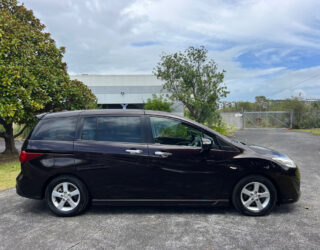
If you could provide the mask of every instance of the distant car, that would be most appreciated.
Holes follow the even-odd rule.
[[[16,192],[21,196],[37,199],[45,199],[51,211],[60,216],[72,216],[84,211],[90,202],[109,205],[202,205],[211,206],[232,203],[237,210],[246,215],[264,215],[269,213],[277,203],[285,203],[298,201],[300,194],[300,173],[295,163],[285,155],[257,146],[248,146],[234,141],[194,121],[163,112],[138,110],[89,110],[52,113],[39,115],[39,121],[23,145],[20,157],[21,165],[21,172],[17,178]]]

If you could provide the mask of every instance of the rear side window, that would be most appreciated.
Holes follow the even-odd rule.
[[[110,141],[117,142],[125,142],[142,143],[143,141],[142,125],[141,118],[132,116],[123,117],[99,116],[101,117],[85,117],[83,122],[83,126],[81,134],[81,139],[84,140]]]
[[[106,117],[98,117],[97,126],[97,140],[102,141],[128,142],[132,142],[139,143],[143,142],[142,133],[142,125],[140,117],[110,117],[104,116]]]
[[[75,130],[77,119],[76,117],[68,117],[66,118],[52,118],[48,119],[40,120],[39,124],[36,127],[34,132],[32,133],[31,140],[53,140],[68,141],[72,141],[74,138],[75,134]]]

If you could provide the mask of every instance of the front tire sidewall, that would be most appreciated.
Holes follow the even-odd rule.
[[[275,205],[277,200],[277,193],[276,189],[273,184],[270,180],[262,176],[254,175],[255,176],[250,176],[246,177],[239,181],[237,185],[235,186],[232,197],[232,201],[235,208],[240,212],[246,215],[255,216],[261,216],[269,214],[271,212]],[[268,205],[262,210],[258,212],[254,212],[250,210],[249,210],[242,204],[241,197],[241,191],[245,185],[246,186],[246,185],[251,182],[259,182],[263,184],[268,188],[270,195],[270,200]]]
[[[88,193],[85,186],[84,185],[81,181],[74,177],[70,176],[61,176],[56,178],[50,182],[46,189],[45,196],[46,201],[49,208],[53,213],[59,216],[73,216],[78,214],[82,212],[87,207],[88,203]],[[52,201],[51,196],[54,187],[63,182],[69,182],[76,186],[78,189],[80,193],[80,200],[78,205],[73,209],[69,211],[62,211],[55,207],[55,206]]]

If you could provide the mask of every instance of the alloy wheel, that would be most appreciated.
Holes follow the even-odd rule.
[[[52,202],[57,209],[61,211],[66,212],[70,211],[74,209],[79,205],[80,199],[80,192],[78,188],[73,184],[69,182],[64,182],[57,184],[53,189],[53,190],[51,194],[51,198]]]
[[[241,197],[241,201],[244,207],[250,211],[252,212],[256,212],[256,213],[260,212],[265,208],[267,207],[270,201],[270,192],[268,188],[263,184],[259,182],[250,182],[242,188],[240,195]]]

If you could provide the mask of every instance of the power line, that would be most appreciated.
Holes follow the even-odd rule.
[[[316,73],[316,74],[308,78],[298,82],[296,84],[292,86],[289,87],[291,88],[295,88],[301,84],[305,82],[313,79],[319,76],[320,76],[320,73]],[[275,96],[273,95],[281,93],[288,89],[288,87],[286,87],[281,90],[279,90],[273,93],[271,96]]]

